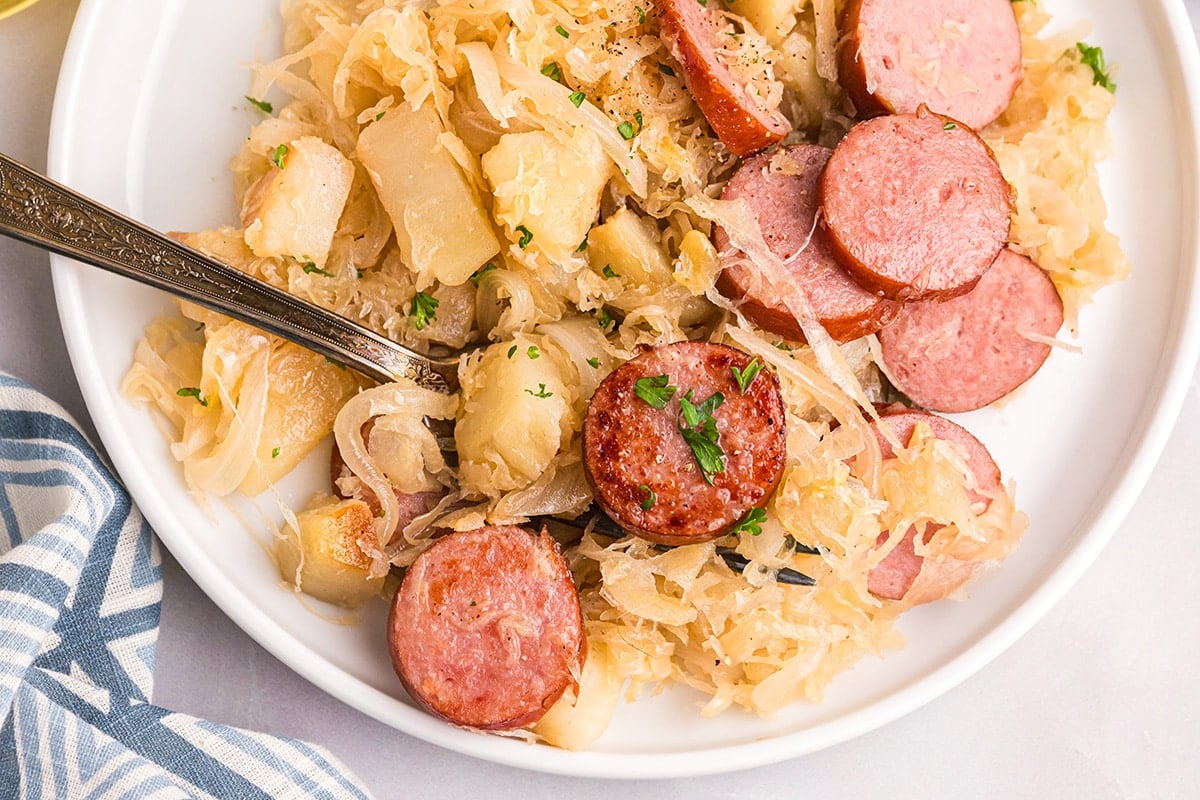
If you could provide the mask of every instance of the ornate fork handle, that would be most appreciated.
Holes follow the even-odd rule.
[[[406,377],[430,389],[446,392],[457,389],[457,359],[439,360],[420,355],[353,322],[219,262],[51,180],[0,153],[0,232],[78,261],[131,278],[248,323],[306,347],[384,382]]]

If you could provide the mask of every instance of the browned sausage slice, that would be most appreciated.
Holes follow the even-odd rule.
[[[755,507],[762,507],[778,484],[785,461],[785,417],[777,376],[764,368],[741,390],[733,368],[747,376],[752,357],[729,346],[704,342],[679,342],[643,351],[606,377],[591,399],[583,426],[584,467],[599,505],[623,530],[661,544],[678,545],[708,541],[726,533]],[[704,425],[692,426],[681,411],[681,400],[687,396],[697,406],[719,393],[724,401],[711,414],[722,471],[705,472],[695,450],[680,428],[703,431]],[[659,391],[649,396],[662,400],[660,409],[639,394],[639,388]]]
[[[1009,104],[1021,78],[1022,44],[1011,0],[850,0],[844,10],[839,24],[843,36],[838,53],[839,80],[862,116],[886,113],[914,113],[922,104],[978,130],[995,120]]]
[[[413,700],[434,714],[459,725],[488,730],[514,729],[536,722],[567,688],[575,685],[584,663],[586,644],[578,595],[567,563],[549,534],[534,535],[519,527],[489,527],[442,537],[414,561],[394,597],[388,624],[388,640],[394,669]]]
[[[670,53],[682,65],[684,82],[719,139],[736,155],[745,156],[763,149],[781,140],[791,129],[790,123],[777,108],[767,108],[743,86],[720,58],[715,33],[715,20],[713,12],[696,0],[656,0],[660,21],[660,34]]]
[[[871,571],[868,577],[868,589],[875,596],[893,600],[907,599],[915,604],[940,599],[956,589],[974,574],[975,564],[947,557],[941,558],[926,567],[925,558],[916,554],[914,548],[916,532],[915,526]],[[896,455],[890,443],[877,428],[879,424],[887,425],[898,440],[907,446],[917,424],[924,422],[936,438],[956,443],[962,448],[980,491],[972,497],[982,514],[990,503],[989,495],[998,491],[1001,484],[1001,473],[984,444],[962,426],[937,415],[914,410],[884,413],[876,427],[876,434],[883,459]],[[923,568],[937,570],[936,580],[928,581],[922,597],[906,597]],[[926,542],[939,527],[928,523],[923,530]],[[877,543],[882,544],[889,534],[883,533]]]
[[[740,166],[723,189],[722,199],[743,199],[753,211],[767,246],[785,263],[796,282],[801,285],[818,320],[834,340],[845,342],[879,330],[899,313],[899,304],[867,291],[853,280],[834,258],[827,232],[816,224],[819,178],[833,150],[814,144],[799,144],[749,158]],[[723,295],[740,302],[741,312],[759,327],[793,341],[806,341],[797,319],[777,299],[777,294],[740,251],[733,249],[723,227],[714,230],[714,243],[721,253],[724,266],[716,285]]]
[[[883,361],[896,386],[918,405],[940,412],[965,412],[985,406],[1019,387],[1041,367],[1052,349],[1044,340],[1055,335],[1063,323],[1063,304],[1049,276],[1028,258],[1006,248],[970,293],[944,302],[909,303],[896,321],[879,333]]]
[[[968,291],[991,264],[1008,238],[1012,205],[1011,190],[989,148],[974,132],[949,118],[920,109],[916,114],[883,116],[858,124],[839,142],[823,174],[821,184],[821,210],[839,261],[861,285],[895,299],[908,300],[948,298]]]

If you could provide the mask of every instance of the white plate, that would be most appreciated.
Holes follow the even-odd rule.
[[[1044,0],[1061,22],[1089,18],[1109,60],[1121,64],[1113,133],[1118,153],[1103,175],[1113,223],[1135,267],[1132,279],[1106,291],[1082,314],[1082,356],[1058,351],[1033,382],[1002,408],[972,413],[963,421],[987,443],[1006,475],[1018,480],[1018,501],[1033,522],[1020,548],[999,570],[973,585],[971,602],[922,608],[901,621],[911,645],[881,660],[869,658],[834,682],[820,705],[799,705],[769,722],[735,711],[707,721],[697,715],[697,696],[679,689],[620,708],[610,729],[588,753],[573,753],[457,730],[415,709],[401,691],[385,655],[382,603],[356,628],[325,622],[280,586],[263,544],[267,539],[221,506],[202,509],[186,491],[151,417],[122,400],[118,388],[144,324],[169,306],[165,297],[133,283],[55,258],[56,295],[73,363],[92,417],[122,477],[163,541],[204,591],[259,643],[310,681],[373,717],[424,740],[485,759],[548,772],[603,777],[667,777],[741,769],[807,753],[866,732],[927,702],[975,672],[1027,630],[1066,591],[1108,540],[1150,473],[1182,403],[1188,372],[1200,347],[1200,289],[1197,282],[1197,53],[1183,5],[1177,0]],[[161,229],[201,229],[236,219],[227,163],[259,114],[241,99],[249,87],[245,62],[272,55],[280,34],[274,0],[204,1],[83,0],[70,40],[55,105],[49,163],[54,177]],[[299,502],[323,481],[320,454],[284,485],[285,498]],[[253,512],[240,513],[256,529]]]

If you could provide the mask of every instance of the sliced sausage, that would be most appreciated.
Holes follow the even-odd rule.
[[[838,54],[839,80],[862,117],[885,113],[913,113],[922,104],[978,130],[995,120],[1008,105],[1021,79],[1022,49],[1020,32],[1010,0],[849,0],[840,19],[841,39]]]
[[[831,234],[835,255],[855,279],[866,288],[900,300],[944,299],[967,292],[988,268],[1007,240],[1013,201],[1011,190],[988,146],[974,132],[950,118],[921,109],[917,113],[879,117],[857,124],[838,144],[822,176],[820,191],[823,220]]]
[[[393,599],[388,624],[388,639],[393,667],[412,699],[437,716],[459,725],[488,730],[515,729],[535,722],[576,682],[585,658],[586,642],[577,591],[566,561],[549,534],[534,535],[519,527],[490,527],[443,536],[413,562]]]
[[[883,362],[895,385],[917,404],[932,410],[954,413],[978,409],[1013,391],[1031,377],[1047,359],[1052,348],[1045,340],[1054,336],[1063,323],[1063,305],[1050,277],[1027,257],[1005,248],[971,292],[945,302],[909,303],[894,323],[879,333]]]
[[[974,574],[977,564],[945,556],[930,560],[916,554],[914,549],[917,529],[913,526],[904,537],[868,574],[868,590],[880,598],[906,601],[916,604],[943,598],[959,587]],[[891,444],[878,428],[880,424],[887,425],[898,441],[907,446],[918,423],[927,424],[935,438],[956,443],[962,448],[979,489],[969,495],[981,514],[986,510],[991,496],[1000,490],[1001,474],[985,445],[963,427],[942,417],[922,411],[906,410],[885,412],[876,426],[876,434],[883,459],[894,457],[895,453]],[[924,526],[923,537],[926,542],[939,529],[939,525],[929,523]],[[882,545],[890,535],[886,532],[880,535],[877,545]],[[922,582],[917,587],[919,593],[910,594],[919,576]]]
[[[743,352],[721,344],[687,341],[647,349],[609,374],[592,397],[583,424],[584,469],[601,508],[627,532],[661,544],[678,545],[707,541],[725,534],[753,508],[763,506],[780,481],[785,459],[785,416],[777,376],[764,368],[741,391],[733,368],[747,375],[753,359]],[[706,472],[682,429],[697,431],[681,411],[682,398],[698,406],[719,393],[724,401],[711,415],[722,471]],[[638,388],[660,388],[661,409],[638,394]]]
[[[721,199],[743,199],[751,207],[767,245],[785,264],[796,282],[802,286],[817,319],[834,339],[842,343],[877,331],[897,316],[900,305],[864,289],[849,276],[834,257],[827,232],[816,224],[819,178],[833,150],[814,144],[802,144],[779,149],[771,154],[759,154],[745,161],[727,182]],[[724,267],[717,281],[718,291],[739,303],[742,313],[761,328],[793,341],[806,341],[799,323],[743,254],[731,247],[727,233],[720,226],[714,230],[714,243],[721,253]]]
[[[716,23],[714,11],[696,0],[656,0],[660,22],[660,36],[671,54],[682,66],[684,82],[719,139],[736,155],[743,156],[757,152],[781,140],[792,128],[778,108],[768,108],[741,83],[721,59],[715,33]]]

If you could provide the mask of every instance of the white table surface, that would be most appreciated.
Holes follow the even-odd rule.
[[[1056,608],[992,664],[936,701],[873,733],[817,753],[769,767],[712,777],[618,783],[543,775],[487,763],[429,745],[386,727],[319,691],[263,650],[229,621],[164,551],[164,594],[153,701],[165,707],[238,726],[305,739],[325,746],[351,768],[379,799],[424,797],[537,798],[757,798],[1200,798],[1200,581],[1200,382],[1193,377],[1180,419],[1145,490],[1110,545]],[[24,378],[61,403],[95,436],[66,353],[53,298],[48,256],[27,246],[0,237],[0,368]],[[49,120],[58,67],[78,0],[45,0],[0,25],[0,151],[44,170]],[[1194,20],[1200,17],[1200,0],[1185,0]]]

